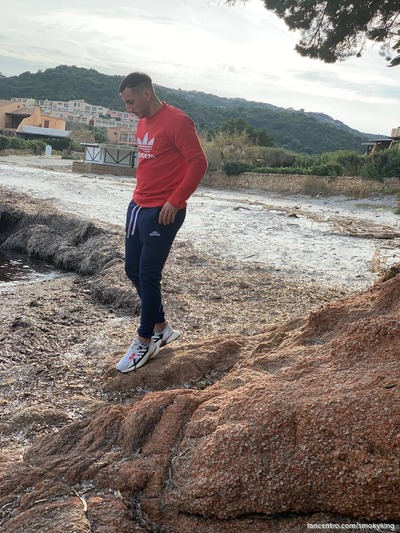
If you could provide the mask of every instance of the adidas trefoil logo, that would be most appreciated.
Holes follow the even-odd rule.
[[[157,231],[152,231],[149,235],[149,236],[154,237],[160,237],[160,233]]]
[[[137,141],[137,143],[139,150],[144,152],[147,153],[151,152],[155,139],[156,138],[149,140],[149,135],[147,131],[142,141],[138,136]]]

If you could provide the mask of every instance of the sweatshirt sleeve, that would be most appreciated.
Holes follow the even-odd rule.
[[[167,201],[175,207],[179,208],[184,206],[189,198],[197,188],[207,169],[207,162],[206,157],[202,148],[193,122],[189,117],[182,113],[178,115],[168,129],[168,135],[187,163],[187,168],[183,179]]]

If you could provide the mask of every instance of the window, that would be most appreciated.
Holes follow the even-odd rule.
[[[128,140],[128,134],[126,133],[121,133],[120,136],[120,142],[127,142]]]
[[[44,120],[44,128],[49,128],[49,120]]]

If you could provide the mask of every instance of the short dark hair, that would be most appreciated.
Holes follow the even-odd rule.
[[[149,75],[141,72],[133,72],[126,76],[122,81],[119,88],[119,93],[121,93],[127,88],[134,89],[140,86],[145,87],[153,88],[152,81]]]

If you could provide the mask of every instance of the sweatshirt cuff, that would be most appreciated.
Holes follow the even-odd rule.
[[[175,194],[173,194],[167,201],[177,209],[180,209],[186,207],[186,201],[180,198]]]

